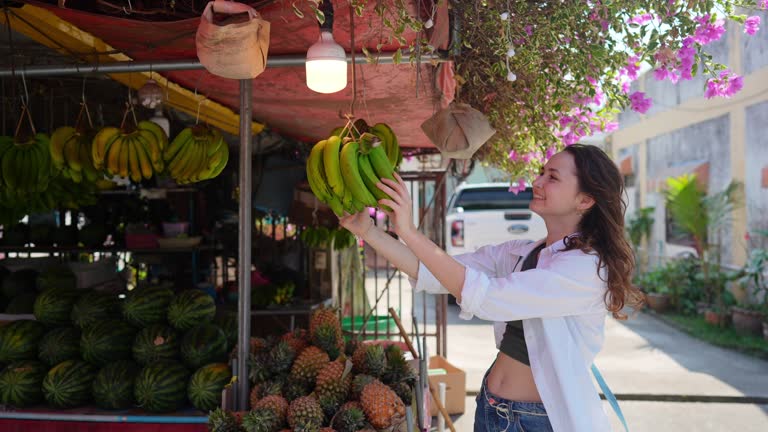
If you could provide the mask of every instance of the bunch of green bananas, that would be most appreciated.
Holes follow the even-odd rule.
[[[50,141],[50,154],[53,164],[61,173],[64,178],[70,178],[76,183],[80,183],[84,178],[89,182],[94,182],[103,175],[94,166],[91,148],[94,135],[91,131],[78,129],[70,126],[64,126],[57,129],[52,133]]]
[[[331,136],[335,135],[343,138],[348,135],[355,139],[359,139],[362,134],[367,132],[376,136],[380,139],[390,162],[397,171],[402,161],[403,155],[396,136],[390,126],[384,123],[380,123],[370,126],[362,119],[358,119],[350,126],[342,126],[338,127],[331,132]]]
[[[182,130],[174,139],[163,154],[163,158],[168,165],[168,169],[171,176],[177,183],[182,184],[192,183],[217,177],[227,165],[229,154],[228,146],[220,132],[206,126],[199,125]]]
[[[19,141],[12,137],[4,136],[0,138],[0,189],[4,189],[7,195],[23,197],[32,194],[39,193],[46,190],[55,171],[51,159],[49,148],[49,137],[45,134],[39,133],[28,139]]]
[[[356,244],[356,238],[351,232],[343,228],[339,228],[331,232],[331,236],[333,237],[333,250],[340,250],[352,247]]]
[[[142,121],[137,124],[136,129],[130,132],[114,127],[106,127],[100,130],[93,139],[91,148],[93,164],[96,169],[104,169],[109,176],[118,175],[136,182],[151,178],[153,174],[162,172],[164,168],[163,153],[168,143],[168,138],[163,129],[155,123],[150,121]]]
[[[367,207],[378,207],[378,201],[390,197],[376,186],[380,179],[387,178],[394,181],[395,166],[386,153],[384,141],[377,136],[367,132],[360,134],[358,138],[348,137],[340,138],[345,134],[343,130],[339,135],[334,135],[315,144],[311,151],[307,161],[307,176],[310,187],[315,196],[330,207],[336,215],[341,216],[345,211],[350,214],[362,211]]]
[[[0,188],[0,225],[10,226],[15,224],[26,215],[46,212],[63,207],[76,209],[81,206],[92,205],[96,203],[96,188],[95,183],[84,182],[76,183],[70,178],[64,178],[61,173],[51,179],[45,191],[23,195],[19,195],[8,189]]]

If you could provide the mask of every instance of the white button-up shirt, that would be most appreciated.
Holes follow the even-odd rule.
[[[467,320],[475,316],[484,320],[493,321],[497,348],[500,344],[507,321],[522,320],[533,377],[555,432],[597,432],[610,431],[610,425],[597,391],[591,379],[590,366],[604,343],[604,328],[607,311],[605,302],[606,284],[597,274],[599,256],[576,250],[564,251],[566,245],[561,241],[541,250],[536,268],[523,272],[519,271],[525,256],[544,240],[538,242],[514,241],[480,248],[475,252],[453,257],[466,266],[465,281],[463,286],[460,317]],[[414,290],[437,294],[448,292],[421,262],[416,280],[411,279]]]

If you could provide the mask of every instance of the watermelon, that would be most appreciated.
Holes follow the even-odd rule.
[[[77,289],[77,279],[75,275],[69,267],[64,265],[53,266],[46,269],[38,275],[36,282],[39,291],[44,291],[51,288],[64,288],[72,290]]]
[[[143,368],[136,378],[134,395],[139,406],[147,411],[156,412],[164,412],[173,411],[183,406],[186,402],[186,388],[190,374],[188,370],[177,362],[165,361],[159,361]]]
[[[170,289],[163,287],[148,287],[130,293],[123,304],[123,315],[127,320],[140,327],[145,327],[154,324],[164,323],[165,321],[169,304],[174,297],[173,293]]]
[[[54,326],[69,325],[71,312],[74,305],[78,298],[82,293],[81,291],[64,288],[51,288],[37,295],[33,308],[33,312],[37,320],[46,324]]]
[[[0,404],[5,404],[17,407],[22,407],[43,401],[42,382],[47,373],[48,369],[43,363],[35,360],[25,360],[12,363],[5,368],[0,373]]]
[[[175,329],[169,326],[158,325],[154,325],[143,329],[139,332],[134,340],[132,349],[133,353],[133,358],[140,364],[144,366],[159,360],[173,360],[178,358],[180,351],[180,341],[181,337]]]
[[[222,390],[231,381],[232,375],[230,368],[226,363],[212,363],[204,366],[197,370],[192,376],[187,387],[187,395],[193,406],[200,410],[207,412],[220,406]]]
[[[194,289],[190,289],[181,292],[172,300],[168,308],[168,319],[169,323],[179,330],[184,331],[188,330],[200,324],[211,322],[215,316],[216,310],[215,304],[213,298],[205,292]]]
[[[120,310],[120,299],[115,295],[111,293],[96,291],[92,291],[80,297],[73,307],[71,313],[70,318],[73,323],[80,328],[84,328],[98,321],[106,320],[111,318],[118,314]]]
[[[131,407],[134,403],[134,390],[135,378],[140,369],[138,365],[132,361],[128,360],[122,360],[110,364],[100,369],[95,378],[92,388],[92,393],[96,404],[100,407],[106,409],[125,409]]]
[[[45,332],[45,327],[42,323],[32,320],[18,320],[0,328],[0,363],[8,363],[19,360],[28,360],[36,359],[38,344]]]
[[[181,345],[181,354],[184,361],[189,367],[195,370],[206,364],[227,360],[227,345],[226,338],[222,330],[218,326],[211,324],[202,324],[190,330],[184,334]]]
[[[46,333],[40,341],[38,348],[38,355],[39,359],[48,365],[53,366],[69,359],[79,359],[80,355],[80,343],[81,333],[79,329],[72,327],[56,328]]]
[[[217,316],[215,323],[223,330],[227,340],[227,350],[230,351],[236,346],[238,335],[238,316],[236,312],[228,312]]]
[[[97,366],[102,366],[113,361],[127,359],[131,359],[131,349],[136,333],[136,329],[126,322],[117,320],[103,320],[83,329],[80,341],[80,348],[83,359]]]
[[[9,301],[5,308],[5,312],[9,314],[32,314],[34,305],[37,295],[37,293],[33,291],[21,293]]]
[[[67,360],[51,368],[43,380],[42,387],[43,394],[47,402],[52,405],[59,408],[68,408],[77,406],[87,403],[91,398],[91,392],[92,386],[97,370],[95,366],[81,360]]]
[[[6,298],[12,299],[23,292],[32,292],[37,289],[36,280],[38,274],[35,270],[27,269],[22,269],[11,273],[4,278],[2,282],[2,291]]]

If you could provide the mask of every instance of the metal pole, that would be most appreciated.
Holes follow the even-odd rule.
[[[148,61],[131,61],[106,63],[23,66],[0,68],[0,77],[13,77],[22,75],[28,77],[79,75],[98,73],[124,73],[152,71],[156,72],[186,70],[200,70],[205,68],[199,61],[195,60],[180,60],[152,62]],[[306,55],[282,55],[268,58],[266,68],[283,67],[294,67],[305,66]],[[377,64],[394,64],[394,59],[393,53],[382,53],[377,58]],[[435,54],[421,56],[423,60],[441,62],[446,60]],[[355,56],[355,64],[365,64],[369,61],[366,56]],[[347,62],[352,63],[351,55],[347,55]]]
[[[249,393],[249,386],[247,364],[250,343],[251,299],[251,286],[250,279],[251,261],[252,219],[251,194],[252,184],[252,132],[251,128],[252,90],[252,80],[240,80],[240,154],[239,177],[239,219],[238,270],[238,343],[237,369],[238,373],[236,400],[235,405],[239,411],[248,409]]]

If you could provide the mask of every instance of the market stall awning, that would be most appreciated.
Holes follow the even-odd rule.
[[[13,28],[48,46],[87,62],[196,60],[195,35],[199,19],[164,22],[141,21],[85,12],[40,2],[31,2],[11,13]],[[386,122],[392,126],[404,147],[433,147],[420,128],[420,124],[453,96],[451,81],[452,67],[451,63],[411,65],[405,57],[402,65],[360,64],[357,70],[358,95],[354,113],[370,122]],[[349,113],[353,93],[351,82],[343,91],[330,95],[314,93],[306,87],[304,67],[269,68],[253,81],[253,119],[283,134],[310,141],[324,138],[331,129],[343,122],[343,115]],[[239,81],[217,77],[203,70],[163,72],[163,76],[169,80],[170,105],[194,115],[198,109],[199,97],[195,97],[195,90],[211,99],[200,107],[204,117],[213,124],[230,132],[237,132],[238,118],[233,112],[239,105]],[[309,9],[303,19],[298,17],[290,6],[282,2],[275,2],[258,10],[271,25],[269,55],[304,55],[320,33]],[[381,52],[393,52],[400,46],[382,27],[378,16],[370,9],[355,19],[356,49],[359,53],[364,47],[374,53],[380,44]],[[350,18],[347,1],[337,1],[333,37],[350,52]],[[445,48],[448,42],[447,9],[436,8],[432,45]],[[114,79],[134,88],[142,86],[150,73],[111,74]],[[408,42],[415,40],[416,34],[407,32],[403,34]],[[261,131],[261,124],[255,124],[254,132]],[[167,84],[161,78],[160,86]]]

